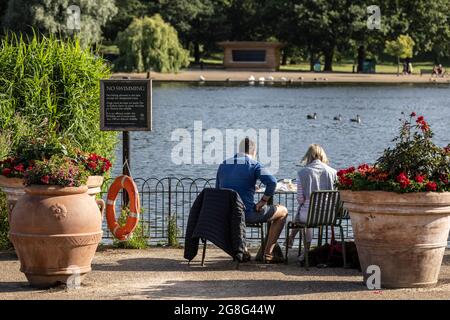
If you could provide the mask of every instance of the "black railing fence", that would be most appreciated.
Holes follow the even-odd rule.
[[[142,232],[148,237],[150,243],[166,243],[169,237],[169,225],[170,221],[176,224],[177,236],[181,243],[184,239],[190,209],[198,194],[205,188],[215,187],[215,179],[211,179],[199,178],[195,179],[189,178],[182,178],[168,177],[163,179],[153,178],[146,179],[140,178],[133,178],[138,187],[141,205],[140,223],[142,226]],[[289,216],[288,221],[293,220],[297,211],[297,201],[295,192],[286,192],[282,191],[276,193],[273,198],[274,204],[280,204],[286,206],[289,211]],[[247,228],[246,233],[247,239],[254,240],[260,239],[259,230],[254,228]],[[350,220],[344,220],[343,222],[346,238],[353,238]],[[114,179],[109,179],[104,182],[101,196],[106,202],[107,191]],[[105,240],[114,238],[107,226],[105,218],[103,223],[104,235]],[[116,204],[116,212],[117,214],[122,206],[122,197],[120,193],[117,199]],[[263,192],[257,192],[255,195],[255,201],[262,197]],[[318,237],[318,230],[314,230],[314,238]],[[285,236],[284,230],[279,238],[283,240]]]

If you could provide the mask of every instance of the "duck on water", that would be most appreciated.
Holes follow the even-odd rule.
[[[314,120],[318,119],[317,118],[317,113],[316,113],[312,114],[313,115],[309,114],[307,115],[307,119]]]
[[[361,119],[359,115],[356,115],[356,118],[353,118],[349,120],[352,122],[361,123]]]

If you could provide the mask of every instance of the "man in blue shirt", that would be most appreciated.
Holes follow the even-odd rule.
[[[232,158],[226,160],[219,166],[216,181],[216,188],[225,188],[234,190],[239,194],[245,206],[246,223],[259,223],[271,221],[271,225],[268,236],[268,240],[264,252],[264,259],[266,263],[281,262],[283,260],[273,256],[272,252],[284,226],[288,213],[287,208],[281,205],[267,205],[268,200],[274,195],[277,182],[275,178],[256,160],[256,144],[247,137],[239,144],[239,153]],[[258,179],[266,186],[265,191],[263,196],[258,203],[254,204],[255,186]]]

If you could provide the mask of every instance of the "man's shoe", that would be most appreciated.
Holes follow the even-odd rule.
[[[285,260],[284,257],[280,256],[276,256],[268,254],[264,254],[264,263],[269,264],[284,263]]]

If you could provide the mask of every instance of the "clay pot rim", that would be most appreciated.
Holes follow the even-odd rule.
[[[89,188],[93,188],[100,187],[102,186],[105,178],[103,177],[105,176],[96,175],[92,175],[88,177],[86,184]]]
[[[450,206],[450,192],[418,192],[404,193],[384,191],[362,191],[340,190],[341,199],[345,202],[358,203],[365,203],[370,202],[376,204],[393,204],[397,205],[420,206],[435,205],[437,204],[441,206]]]
[[[87,193],[88,189],[87,185],[83,185],[79,187],[66,187],[55,185],[30,185],[25,188],[25,192],[28,194],[37,195],[50,195],[54,196],[59,195],[65,195],[80,194]]]
[[[22,178],[12,177],[8,177],[1,175],[0,176],[0,187],[18,187],[23,188],[24,186],[24,179]]]

